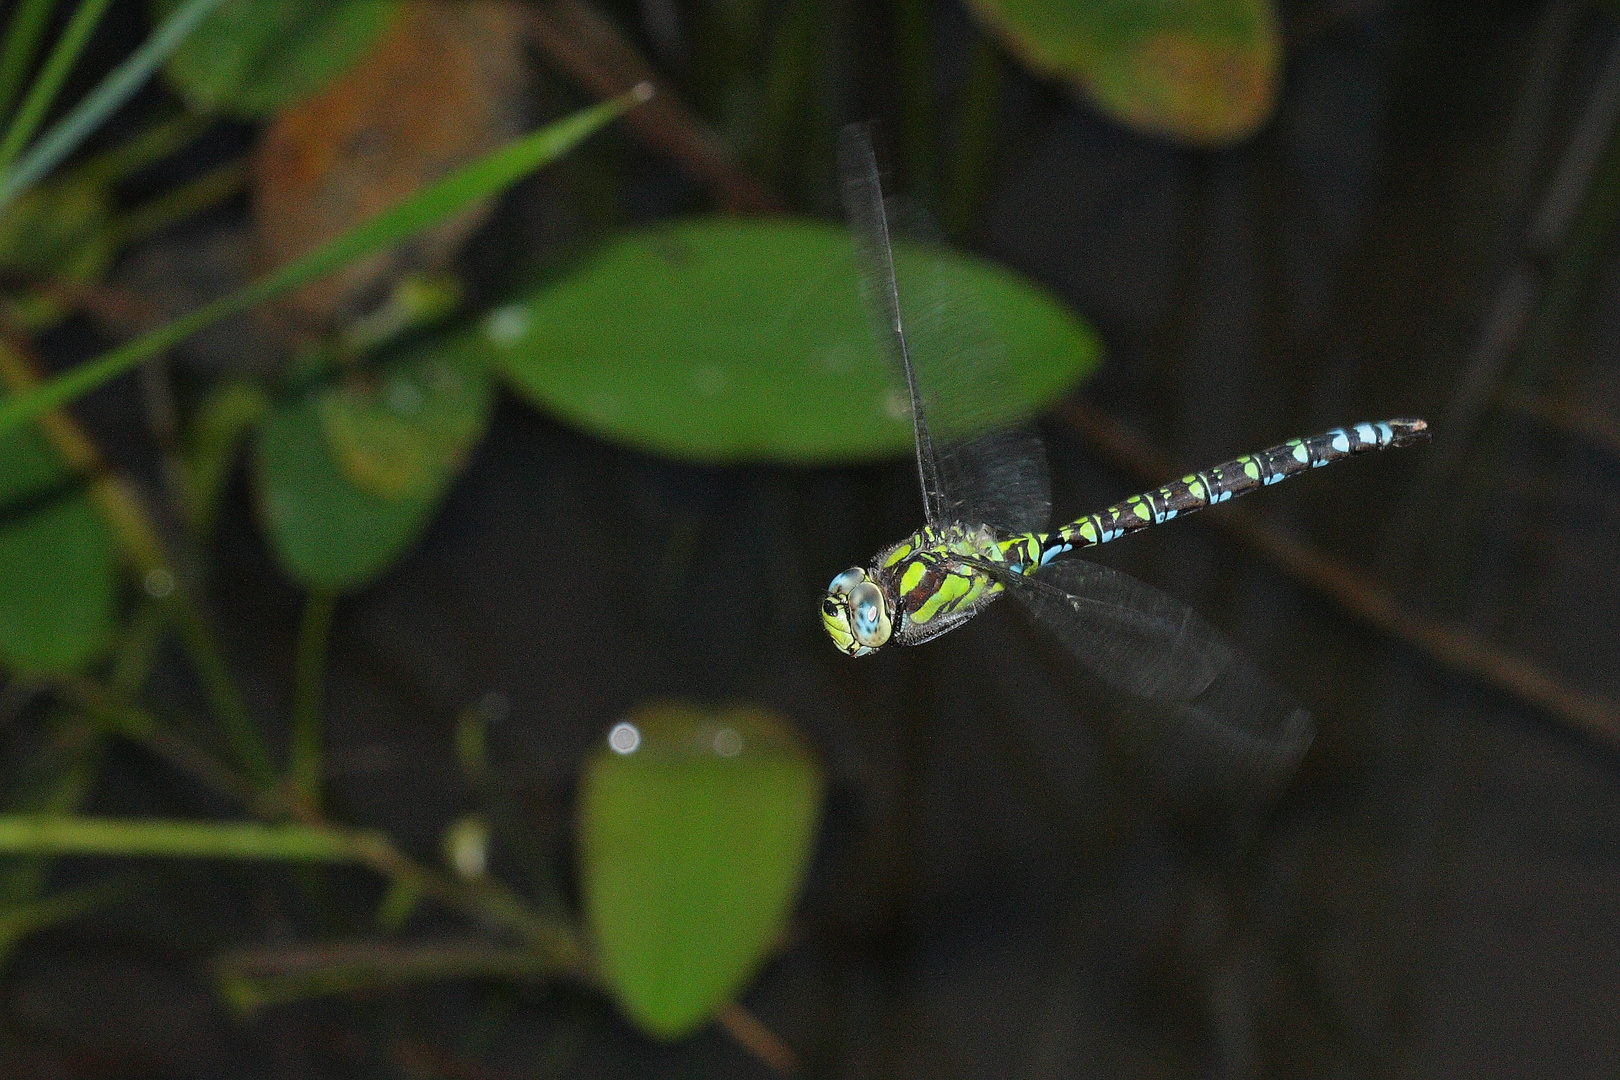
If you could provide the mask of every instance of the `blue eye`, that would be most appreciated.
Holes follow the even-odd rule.
[[[863,627],[870,627],[875,626],[877,619],[877,609],[875,605],[868,603],[862,605],[859,609],[859,617]]]
[[[865,573],[859,568],[852,568],[839,574],[832,579],[827,591],[834,594],[848,594],[865,579]]]

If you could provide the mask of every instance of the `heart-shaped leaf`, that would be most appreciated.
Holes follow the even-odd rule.
[[[227,0],[195,29],[165,67],[167,77],[194,110],[207,114],[226,114],[249,119],[267,116],[321,88],[370,48],[397,13],[399,0]],[[182,0],[150,0],[155,21],[172,14]]]
[[[487,425],[494,398],[488,375],[479,369],[446,361],[431,346],[340,386],[328,386],[274,412],[261,424],[255,456],[258,504],[273,550],[289,576],[308,587],[343,592],[363,586],[381,574],[420,534]]]
[[[707,462],[756,459],[799,463],[871,460],[906,453],[913,441],[909,415],[861,305],[849,236],[838,226],[801,220],[713,218],[671,223],[635,232],[605,247],[564,277],[492,312],[461,340],[466,351],[492,364],[528,400],[595,434],[671,456]],[[1055,401],[1095,365],[1099,349],[1091,331],[1044,289],[1006,269],[942,248],[900,243],[895,252],[903,270],[920,267],[975,310],[975,335],[994,340],[1020,393],[1009,399],[1025,411]]]
[[[652,1035],[670,1040],[694,1031],[745,987],[781,936],[811,855],[820,810],[821,776],[817,764],[786,721],[761,709],[741,707],[715,712],[675,703],[646,706],[615,727],[585,767],[579,798],[579,851],[585,911],[602,973],[628,1017]]]
[[[1272,0],[970,0],[970,7],[1006,47],[1036,72],[1075,84],[1103,111],[1134,129],[1198,145],[1215,146],[1237,142],[1254,134],[1273,112],[1281,79],[1282,47],[1279,20]]]
[[[113,538],[83,491],[34,430],[26,428],[0,437],[0,662],[15,671],[35,675],[62,674],[83,666],[107,644],[113,629],[116,595],[116,565]]]

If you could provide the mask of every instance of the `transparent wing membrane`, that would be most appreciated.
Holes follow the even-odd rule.
[[[839,147],[844,200],[854,239],[863,292],[884,348],[907,389],[912,407],[925,509],[929,523],[985,523],[1007,532],[1044,531],[1050,518],[1050,491],[1045,455],[1038,433],[1024,420],[1009,424],[1006,417],[1027,418],[1033,411],[1010,373],[1005,358],[951,259],[892,250],[889,215],[885,206],[868,127],[853,124],[844,130]]]
[[[1133,756],[1147,760],[1154,772],[1185,790],[1278,783],[1292,774],[1311,742],[1315,726],[1308,712],[1298,706],[1220,632],[1179,601],[1118,571],[1082,560],[1052,562],[1033,578],[997,571],[1009,590],[1090,674],[1125,697],[1142,722],[1131,729]]]

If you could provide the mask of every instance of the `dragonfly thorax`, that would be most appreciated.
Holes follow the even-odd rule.
[[[1005,545],[988,527],[955,525],[925,527],[907,539],[879,553],[870,569],[853,568],[833,579],[823,603],[823,622],[834,643],[851,656],[866,655],[892,640],[909,646],[934,638],[977,613],[1001,594],[1003,588],[981,564],[986,563],[1007,564]]]

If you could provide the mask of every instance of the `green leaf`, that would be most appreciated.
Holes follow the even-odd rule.
[[[695,1030],[746,986],[781,936],[810,858],[819,815],[822,779],[817,764],[786,721],[761,709],[738,707],[716,713],[676,703],[646,706],[619,725],[586,764],[580,792],[579,845],[584,905],[601,972],[627,1015],[653,1036],[672,1040]]]
[[[1252,136],[1273,113],[1280,84],[1283,49],[1278,17],[1272,0],[970,0],[970,7],[1001,43],[1037,73],[1071,82],[1107,114],[1137,130],[1203,146],[1226,145]]]
[[[524,398],[593,433],[655,452],[697,461],[766,460],[800,463],[872,460],[906,453],[913,442],[909,413],[861,306],[848,234],[839,227],[810,221],[715,218],[671,223],[630,234],[607,246],[563,278],[491,313],[462,341],[468,353],[486,357]],[[950,250],[901,243],[895,251],[902,270],[922,267],[982,316],[973,330],[1002,347],[1024,412],[1055,401],[1095,366],[1099,349],[1092,332],[1045,290],[1006,269]]]
[[[316,91],[338,76],[374,44],[398,11],[398,0],[228,0],[193,32],[165,66],[168,78],[193,110],[207,114],[225,114],[248,119],[265,117]],[[159,20],[178,8],[180,0],[152,0],[153,17]]]
[[[0,436],[0,661],[15,671],[35,675],[64,674],[83,666],[106,646],[113,630],[117,583],[114,541],[83,490],[31,427]]]
[[[454,479],[469,449],[485,431],[494,397],[488,376],[477,368],[445,360],[429,345],[379,370],[370,381],[323,387],[270,415],[261,426],[254,459],[258,505],[273,551],[289,575],[307,588],[337,592],[359,588],[379,576],[416,540]]]

